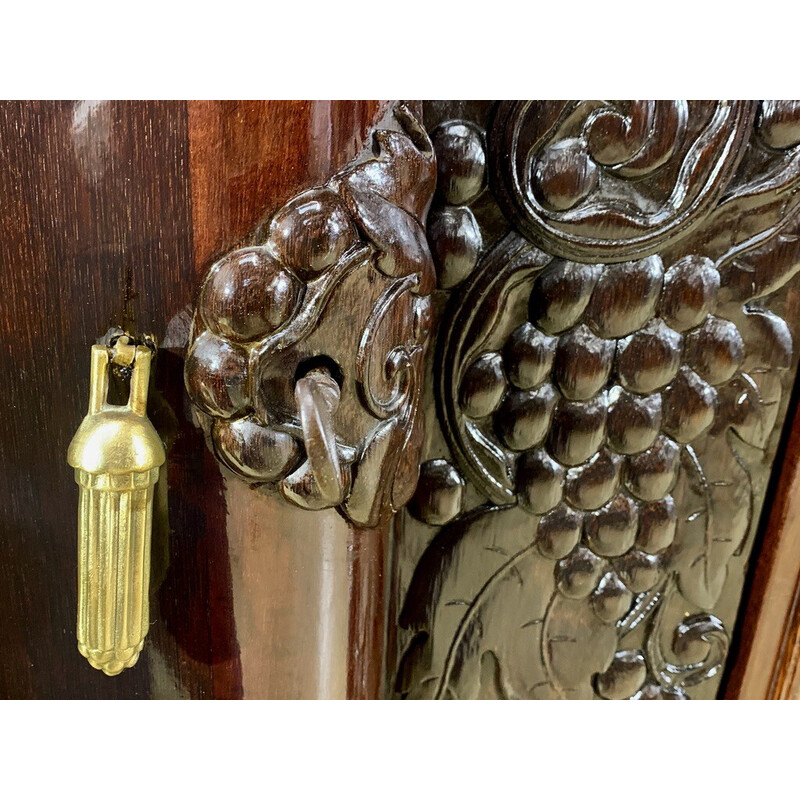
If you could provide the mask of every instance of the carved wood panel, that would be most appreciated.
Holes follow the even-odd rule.
[[[307,510],[335,509],[382,551],[384,526],[395,516],[388,621],[376,618],[363,631],[387,629],[387,694],[402,697],[609,698],[677,699],[714,696],[725,666],[769,472],[796,368],[800,161],[800,103],[788,101],[518,101],[427,104],[425,127],[401,104],[378,125],[373,149],[320,187],[299,194],[209,271],[197,301],[186,364],[186,384],[212,451],[228,470],[254,487]],[[377,616],[383,613],[382,573],[363,587]]]
[[[440,287],[433,296],[436,354],[428,361],[425,401],[427,431],[417,492],[396,527],[392,599],[398,636],[389,648],[397,664],[390,692],[396,697],[613,698],[677,699],[714,697],[723,672],[771,465],[797,365],[800,247],[800,102],[533,101],[496,103],[440,102],[426,104],[425,119],[437,157],[438,186],[427,229]]]

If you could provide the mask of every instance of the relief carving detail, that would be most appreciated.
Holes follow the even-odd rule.
[[[287,501],[308,509],[336,507],[355,525],[375,527],[408,501],[416,483],[422,422],[419,412],[422,363],[430,328],[429,304],[436,277],[425,234],[426,215],[435,184],[435,162],[429,138],[408,107],[399,103],[384,126],[374,133],[373,150],[321,187],[309,190],[290,200],[255,237],[251,245],[226,254],[210,269],[199,296],[186,363],[186,385],[214,453],[235,475],[267,491],[279,491]]]
[[[354,525],[374,528],[407,504],[396,523],[392,569],[390,693],[398,697],[678,699],[714,696],[729,652],[745,571],[797,360],[800,294],[791,282],[800,267],[800,103],[792,101],[543,101],[490,103],[445,101],[426,104],[426,129],[402,103],[374,134],[373,150],[322,186],[291,199],[247,245],[224,256],[210,269],[199,296],[186,364],[186,386],[218,460],[240,478],[306,509],[337,508]]]
[[[443,437],[432,438],[411,513],[403,529],[402,553],[414,552],[413,537],[430,543],[399,567],[400,655],[395,692],[407,697],[606,698],[684,698],[723,670],[746,560],[794,365],[793,330],[781,315],[782,287],[800,270],[800,105],[790,102],[541,102],[505,102],[453,120],[431,103],[440,187],[428,231],[443,287],[455,286],[441,320],[433,385]],[[488,189],[471,193],[454,190],[467,176]],[[488,181],[477,181],[476,163],[488,165]],[[470,224],[437,224],[455,213]],[[740,566],[729,582],[731,559]],[[480,147],[463,145],[470,134]]]

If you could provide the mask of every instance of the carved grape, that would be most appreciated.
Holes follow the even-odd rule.
[[[556,258],[542,272],[534,284],[530,299],[530,318],[541,330],[549,334],[556,334],[568,329],[579,320],[589,302],[592,292],[602,270],[602,265],[592,265],[577,263]]]
[[[682,352],[682,336],[670,328],[660,320],[656,319],[649,322],[640,330],[618,342],[616,368],[621,385],[633,392],[641,394],[649,394],[667,385],[677,374],[681,364]]]
[[[584,402],[573,402],[563,398],[559,400],[554,413],[547,447],[550,453],[564,465],[577,466],[592,457],[599,449],[605,437],[607,409],[607,396],[603,393],[592,400]]]
[[[510,391],[496,415],[496,424],[501,438],[512,451],[522,451],[540,444],[549,430],[557,395],[551,384],[545,384],[534,391]]]
[[[687,335],[685,339],[685,362],[702,378],[712,385],[718,385],[726,382],[735,375],[742,363],[744,356],[744,344],[735,323],[717,317],[709,316],[701,326]]]
[[[499,353],[487,353],[478,358],[466,372],[462,381],[460,392],[460,402],[464,412],[473,419],[478,419],[488,416],[495,411],[502,400],[506,389],[506,381],[502,366],[502,358]]]
[[[582,525],[582,515],[563,503],[540,518],[537,531],[537,537],[538,549],[544,557],[556,560],[561,559],[570,554],[580,541]]]
[[[290,435],[273,429],[265,425],[256,417],[252,415],[234,420],[216,420],[213,429],[213,439],[216,452],[228,466],[249,479],[260,481],[275,481],[287,475],[298,461],[300,456],[300,446]]]
[[[187,389],[193,400],[205,413],[219,417],[229,417],[247,406],[250,401],[248,394],[248,355],[243,347],[225,340],[206,330],[199,334],[192,342],[187,353],[185,377]]]
[[[659,310],[659,314],[665,323],[677,331],[684,332],[699,325],[715,307],[720,284],[719,274],[713,262],[707,257],[689,254],[670,267],[665,274]]]
[[[249,342],[262,338],[280,329],[292,318],[302,296],[303,287],[295,274],[286,268],[264,247],[251,247],[232,252],[213,266],[200,292],[199,307],[204,321],[209,330],[232,341]]]
[[[455,467],[442,458],[425,462],[421,467],[419,480],[413,497],[409,505],[410,512],[418,519],[430,525],[441,526],[455,518],[461,512],[465,482]]]
[[[711,426],[714,419],[717,395],[716,390],[710,386],[691,369],[683,366],[676,378],[663,393],[664,412],[663,429],[677,441],[685,444],[695,439]]]
[[[645,553],[654,554],[661,552],[671,545],[675,537],[677,525],[677,514],[674,499],[670,494],[661,499],[641,506],[639,510],[639,528],[636,540],[636,546]]]
[[[634,543],[638,526],[638,511],[635,503],[625,494],[619,493],[605,507],[584,516],[584,539],[591,550],[599,556],[615,557],[625,554]]]
[[[636,550],[632,550],[615,561],[615,567],[620,577],[632,592],[637,593],[647,592],[656,586],[661,576],[661,564],[658,556],[649,554]]]
[[[614,572],[608,572],[603,577],[592,595],[591,601],[594,611],[603,622],[610,623],[616,622],[629,611],[633,597],[632,593]]]
[[[524,390],[535,388],[550,376],[558,339],[539,331],[530,321],[515,329],[504,348],[504,357],[509,380],[517,387]]]
[[[569,503],[576,508],[584,510],[598,509],[611,499],[618,487],[623,459],[618,455],[604,448],[584,464],[570,469],[566,472],[565,487],[565,496]]]
[[[602,271],[587,308],[587,319],[600,336],[614,338],[626,336],[637,330],[653,317],[660,295],[663,277],[663,265],[659,256],[653,255],[641,260],[608,265]]]
[[[609,405],[607,421],[607,432],[609,445],[618,452],[624,454],[633,454],[645,450],[652,445],[659,433],[662,420],[662,403],[660,394],[638,395],[630,393],[617,384],[609,392]]]
[[[645,502],[663,499],[672,488],[677,478],[680,465],[680,448],[673,440],[666,436],[660,436],[656,443],[646,451],[629,457],[626,484],[632,494]]]
[[[585,143],[581,139],[573,138],[559,141],[545,151],[537,163],[533,179],[533,188],[535,196],[548,208],[555,211],[563,211],[574,207],[588,196],[594,189],[598,181],[598,172],[597,165],[588,155]]]
[[[431,245],[431,252],[437,271],[439,288],[449,289],[459,284],[474,270],[483,246],[481,230],[471,210],[465,206],[446,206],[431,212],[428,224],[428,234]]]
[[[527,510],[534,514],[543,514],[551,510],[561,501],[564,491],[564,468],[543,449],[526,451],[518,458],[516,483],[520,504]]]
[[[449,205],[463,205],[472,201],[481,191],[484,185],[486,169],[486,155],[481,134],[473,125],[459,121],[450,121],[440,126],[435,130],[432,138],[437,160],[438,177],[437,191]]]
[[[602,339],[594,335],[586,325],[580,325],[559,337],[555,358],[554,375],[562,394],[570,400],[589,400],[607,383],[613,363],[615,348],[614,342]]]
[[[268,241],[281,261],[305,280],[311,280],[335,264],[359,239],[353,220],[343,200],[331,189],[322,187],[306,191],[291,199],[275,216],[270,224]]]
[[[556,569],[556,581],[558,589],[564,596],[574,599],[581,599],[589,596],[597,586],[600,578],[603,573],[604,560],[587,548],[578,546],[570,555],[558,562]]]
[[[647,675],[647,667],[644,655],[640,650],[618,651],[607,671],[596,676],[596,691],[602,698],[617,700],[630,698],[641,688]]]

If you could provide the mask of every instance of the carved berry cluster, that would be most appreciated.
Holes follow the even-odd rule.
[[[555,258],[541,271],[531,287],[528,320],[514,330],[500,351],[481,354],[464,373],[458,400],[465,416],[476,421],[492,419],[487,428],[515,460],[515,489],[520,504],[538,519],[538,547],[543,556],[557,560],[557,584],[562,594],[575,599],[589,596],[603,621],[616,621],[628,611],[633,595],[653,589],[663,572],[666,552],[677,530],[675,503],[671,493],[681,465],[681,445],[690,444],[713,426],[717,404],[717,387],[735,377],[744,357],[744,344],[735,324],[715,315],[720,276],[710,259],[689,256],[666,268],[657,254],[640,260],[609,265],[577,263]]]

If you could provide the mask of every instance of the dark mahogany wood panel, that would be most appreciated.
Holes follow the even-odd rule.
[[[75,646],[75,484],[63,458],[67,445],[86,408],[90,345],[112,325],[126,325],[164,337],[165,324],[191,295],[192,244],[188,196],[188,128],[184,103],[4,103],[0,108],[0,313],[4,419],[0,435],[1,488],[0,599],[4,652],[0,662],[0,697],[145,697],[151,692],[149,672],[136,669],[114,681],[86,666]]]
[[[434,269],[425,236],[425,222],[436,180],[432,146],[419,121],[419,110],[397,102],[378,120],[369,147],[328,180],[293,197],[233,249],[215,260],[204,279],[193,318],[186,364],[186,385],[210,447],[222,465],[226,496],[249,508],[261,502],[264,514],[247,519],[248,564],[237,564],[234,580],[246,605],[261,594],[270,615],[278,598],[268,600],[260,583],[280,582],[286,556],[277,530],[288,534],[285,544],[299,553],[304,546],[303,573],[324,565],[323,586],[337,587],[326,610],[315,592],[299,598],[277,619],[257,619],[263,673],[313,674],[304,665],[328,661],[326,684],[293,679],[283,689],[282,696],[375,697],[381,693],[386,635],[384,603],[388,526],[392,513],[406,503],[416,484],[421,425],[419,407]],[[321,172],[314,162],[326,152],[328,136],[320,133],[316,112],[309,128],[321,148],[307,166],[308,184],[318,182]],[[315,513],[286,516],[276,499]],[[321,630],[318,643],[298,632],[309,627]],[[257,689],[262,695],[275,696],[273,680]],[[346,626],[339,621],[339,604],[349,607]],[[243,667],[247,673],[259,671],[249,654]],[[241,480],[252,491],[245,502]],[[347,537],[337,537],[343,518]],[[334,117],[323,107],[322,119]]]
[[[183,353],[200,276],[215,253],[235,245],[295,192],[328,179],[363,147],[372,122],[387,106],[379,101],[260,103],[109,102],[3,103],[0,107],[0,393],[5,414],[0,432],[0,609],[0,640],[0,698],[86,698],[294,696],[326,691],[324,674],[292,687],[297,664],[276,661],[263,642],[283,624],[309,639],[308,649],[294,648],[303,658],[314,651],[317,621],[309,607],[331,612],[321,588],[323,532],[336,530],[341,552],[335,558],[343,582],[327,588],[343,598],[343,641],[334,646],[346,687],[349,572],[358,576],[364,548],[353,542],[353,566],[344,522],[327,519],[298,546],[285,536],[264,537],[277,521],[245,493],[227,497],[224,478],[191,418],[183,382]],[[112,679],[90,668],[78,653],[75,640],[76,487],[65,461],[66,447],[85,410],[88,395],[89,347],[113,325],[155,334],[161,344],[149,413],[168,447],[167,479],[159,483],[154,521],[151,629],[143,658],[136,667]],[[281,573],[280,558],[294,567]],[[272,643],[292,651],[291,641]],[[375,680],[355,677],[354,685]]]
[[[790,683],[792,641],[780,642],[797,590],[797,550],[788,526],[777,557],[754,546],[783,421],[793,414],[792,388],[798,364],[800,102],[738,101],[437,101],[425,104],[425,121],[436,149],[439,183],[427,230],[443,296],[437,308],[437,352],[425,390],[426,434],[419,487],[402,521],[393,556],[397,696],[418,698],[705,699],[716,697],[732,644],[760,633],[737,623],[737,609],[755,600],[742,592],[749,561],[781,564],[754,592],[764,591],[764,664],[775,662],[777,650]],[[791,476],[776,499],[778,529],[791,516]]]
[[[252,233],[257,221],[273,213],[295,194],[311,186],[321,185],[359,153],[370,130],[388,106],[387,101],[299,101],[290,103],[278,101],[192,101],[188,103],[195,259],[198,267]]]

